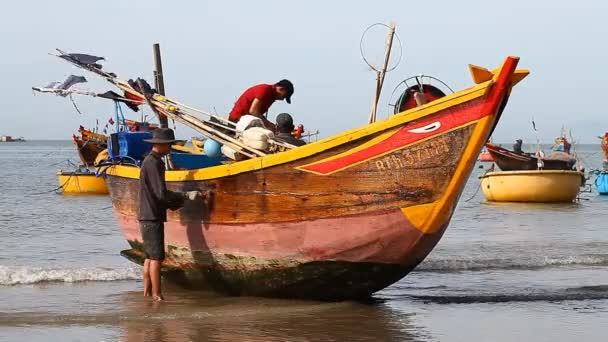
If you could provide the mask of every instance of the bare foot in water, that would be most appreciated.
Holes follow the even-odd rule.
[[[144,291],[144,297],[150,297],[152,296],[150,291]]]
[[[153,298],[154,301],[158,302],[162,302],[164,301],[164,297],[162,295],[158,296],[159,295],[154,295]]]

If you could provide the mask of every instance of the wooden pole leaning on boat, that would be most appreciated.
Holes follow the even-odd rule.
[[[167,108],[163,108],[163,112],[169,117],[171,117],[196,130],[219,142],[232,148],[251,158],[254,158],[258,156],[264,156],[267,154],[263,152],[245,145],[239,141],[210,126],[204,121],[198,119],[186,113],[183,113],[179,110],[172,111]]]
[[[188,117],[180,117],[184,121],[176,120],[204,134],[209,138],[217,141],[222,144],[227,146],[240,153],[250,158],[255,158],[266,154],[251,148],[245,146],[239,142],[233,139],[210,127],[205,127],[205,125],[201,125],[198,123],[193,123],[187,120]],[[156,109],[162,112],[169,117],[173,117],[173,114],[169,112],[164,109]]]
[[[383,65],[381,70],[377,71],[376,86],[374,99],[372,105],[372,109],[370,114],[369,123],[374,123],[377,118],[377,109],[380,96],[384,81],[385,76],[390,58],[395,30],[396,28],[395,23],[391,22],[389,25],[389,32],[387,38],[385,49],[385,56]]]
[[[245,145],[233,138],[208,125],[203,121],[189,114],[183,112],[176,107],[170,108],[172,105],[165,104],[153,95],[149,94],[138,94],[145,98],[148,105],[160,116],[160,115],[171,118],[184,124],[200,132],[217,141],[222,143],[251,158],[255,158],[257,156],[265,156],[265,153],[252,148]],[[146,89],[140,79],[138,82],[140,89]],[[164,99],[164,95],[160,97]]]

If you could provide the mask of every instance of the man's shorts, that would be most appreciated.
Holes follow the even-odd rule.
[[[143,248],[145,257],[148,259],[161,261],[165,259],[164,242],[164,223],[157,221],[140,221],[140,231],[142,236],[143,242]]]

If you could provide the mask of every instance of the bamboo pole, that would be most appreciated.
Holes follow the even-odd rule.
[[[395,23],[391,22],[389,25],[389,32],[387,38],[385,49],[385,57],[382,69],[379,71],[377,71],[376,85],[376,89],[374,99],[372,105],[372,110],[370,114],[369,122],[370,124],[375,122],[377,117],[377,109],[384,80],[390,57],[396,26],[395,28]]]

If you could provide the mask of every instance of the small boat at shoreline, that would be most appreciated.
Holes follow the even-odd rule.
[[[538,159],[536,156],[526,153],[517,153],[497,145],[487,143],[485,146],[491,155],[497,166],[503,171],[536,170],[538,169]],[[544,170],[572,170],[577,161],[572,155],[562,152],[555,152],[547,157],[542,158],[543,166]]]
[[[560,170],[524,170],[522,171],[503,171],[489,172],[480,177],[481,181],[481,187],[486,200],[493,202],[535,202],[540,203],[571,202],[575,200],[585,182],[585,178],[584,173],[576,171]]]

